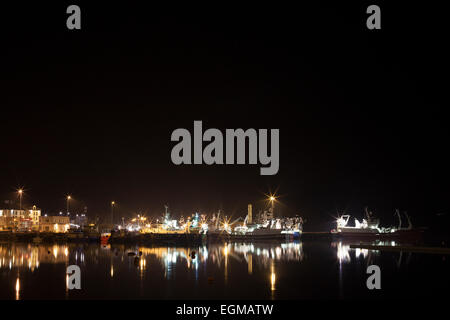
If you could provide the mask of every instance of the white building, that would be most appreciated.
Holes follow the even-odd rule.
[[[39,219],[41,215],[41,210],[37,209],[36,206],[33,206],[32,209],[28,210],[28,218],[31,218],[32,220],[33,226],[39,227]]]
[[[39,218],[41,214],[41,210],[38,209],[34,206],[30,210],[4,209],[0,209],[0,230],[9,230],[30,231],[39,229]]]

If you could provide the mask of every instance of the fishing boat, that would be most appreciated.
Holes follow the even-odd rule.
[[[407,228],[402,226],[402,219],[399,210],[395,210],[398,217],[399,223],[398,227],[379,227],[379,219],[375,219],[372,213],[367,210],[366,207],[365,212],[366,217],[361,223],[358,219],[354,218],[354,226],[349,226],[350,215],[343,214],[336,219],[336,229],[331,230],[331,234],[337,237],[359,239],[400,240],[416,240],[421,238],[424,230],[417,228],[413,228],[410,218],[406,212],[403,214],[407,217],[408,224]]]
[[[226,240],[252,241],[257,240],[286,240],[288,241],[300,238],[303,226],[303,220],[300,216],[292,217],[273,218],[273,213],[272,208],[260,215],[254,224],[252,220],[251,207],[249,207],[249,212],[241,225],[233,226],[241,219],[239,218],[230,223],[225,222],[219,226],[216,225],[213,230],[208,230],[207,236],[211,240],[219,239]]]
[[[111,233],[109,232],[102,232],[100,238],[102,244],[104,244],[108,243],[109,240],[111,236]]]

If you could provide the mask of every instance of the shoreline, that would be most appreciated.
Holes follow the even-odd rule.
[[[42,243],[91,243],[114,244],[158,244],[187,245],[213,243],[236,242],[262,242],[266,241],[273,242],[290,242],[297,241],[302,237],[296,238],[283,236],[281,237],[247,237],[224,234],[225,235],[192,233],[157,233],[135,234],[112,234],[107,242],[101,240],[100,233],[52,233],[30,232],[0,232],[0,242],[17,242],[37,244]]]

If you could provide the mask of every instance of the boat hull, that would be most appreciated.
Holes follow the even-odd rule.
[[[396,240],[420,240],[423,236],[423,230],[415,229],[410,230],[398,230],[394,232],[387,233],[367,232],[354,232],[348,231],[338,232],[331,234],[335,237],[340,238],[363,239]]]
[[[292,241],[300,238],[302,232],[286,233],[281,233],[279,230],[274,232],[258,232],[242,234],[215,233],[208,233],[208,239],[214,241],[214,240],[229,241],[268,241],[272,240],[285,241]]]

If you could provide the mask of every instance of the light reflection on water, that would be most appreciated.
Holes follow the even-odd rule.
[[[107,257],[108,269],[108,276],[112,279],[120,276],[124,265],[132,265],[134,270],[138,270],[140,281],[144,281],[149,262],[158,263],[163,271],[163,277],[168,281],[173,280],[176,270],[193,270],[194,278],[198,282],[200,266],[211,268],[213,266],[223,271],[223,279],[226,286],[231,271],[229,266],[236,264],[246,264],[247,275],[252,275],[255,267],[267,272],[271,292],[276,289],[276,261],[291,262],[301,262],[304,258],[302,243],[257,244],[245,243],[231,243],[207,245],[196,247],[148,247],[117,245],[118,246],[104,245],[50,244],[40,244],[2,243],[0,247],[0,272],[9,271],[8,276],[14,276],[15,281],[14,288],[15,299],[20,299],[21,283],[29,279],[24,279],[24,275],[28,273],[40,275],[39,269],[44,266],[59,265],[58,273],[63,276],[64,284],[64,297],[68,298],[69,290],[69,275],[65,273],[67,266],[74,264],[88,270],[100,264],[104,264]]]
[[[361,248],[350,248],[350,244],[358,244],[353,242],[333,241],[331,243],[331,247],[336,249],[336,256],[339,264],[350,263],[356,260],[363,259],[367,264],[371,264],[374,260],[380,254],[380,250],[376,250]],[[373,241],[375,242],[365,243],[367,244],[385,246],[389,246],[393,247],[399,245],[394,241]],[[402,251],[398,253],[400,260],[402,255]]]
[[[359,269],[358,265],[382,264],[381,251],[356,248],[350,248],[350,244],[340,241],[329,242],[321,241],[306,244],[301,242],[277,243],[236,243],[214,244],[191,247],[152,247],[117,245],[81,244],[32,244],[6,243],[0,244],[0,286],[5,289],[0,292],[0,299],[36,299],[119,298],[177,299],[184,298],[261,298],[265,299],[309,297],[308,293],[317,291],[317,295],[328,297],[344,297],[349,294],[344,289],[349,283],[366,280],[365,269]],[[66,273],[67,267],[74,264],[81,268],[82,278],[82,290],[69,290],[69,277]],[[398,269],[405,264],[402,260],[403,253],[389,253],[389,263]],[[356,269],[358,273],[353,275],[346,265]],[[406,265],[411,260],[411,254],[407,255]],[[383,243],[383,245],[397,245],[394,243]],[[312,283],[310,279],[317,279],[317,283]]]
[[[18,244],[0,244],[0,269],[7,268],[11,269],[18,268],[28,269],[33,271],[40,266],[40,263],[66,263],[68,259],[69,250],[67,245],[57,245],[41,246]]]

